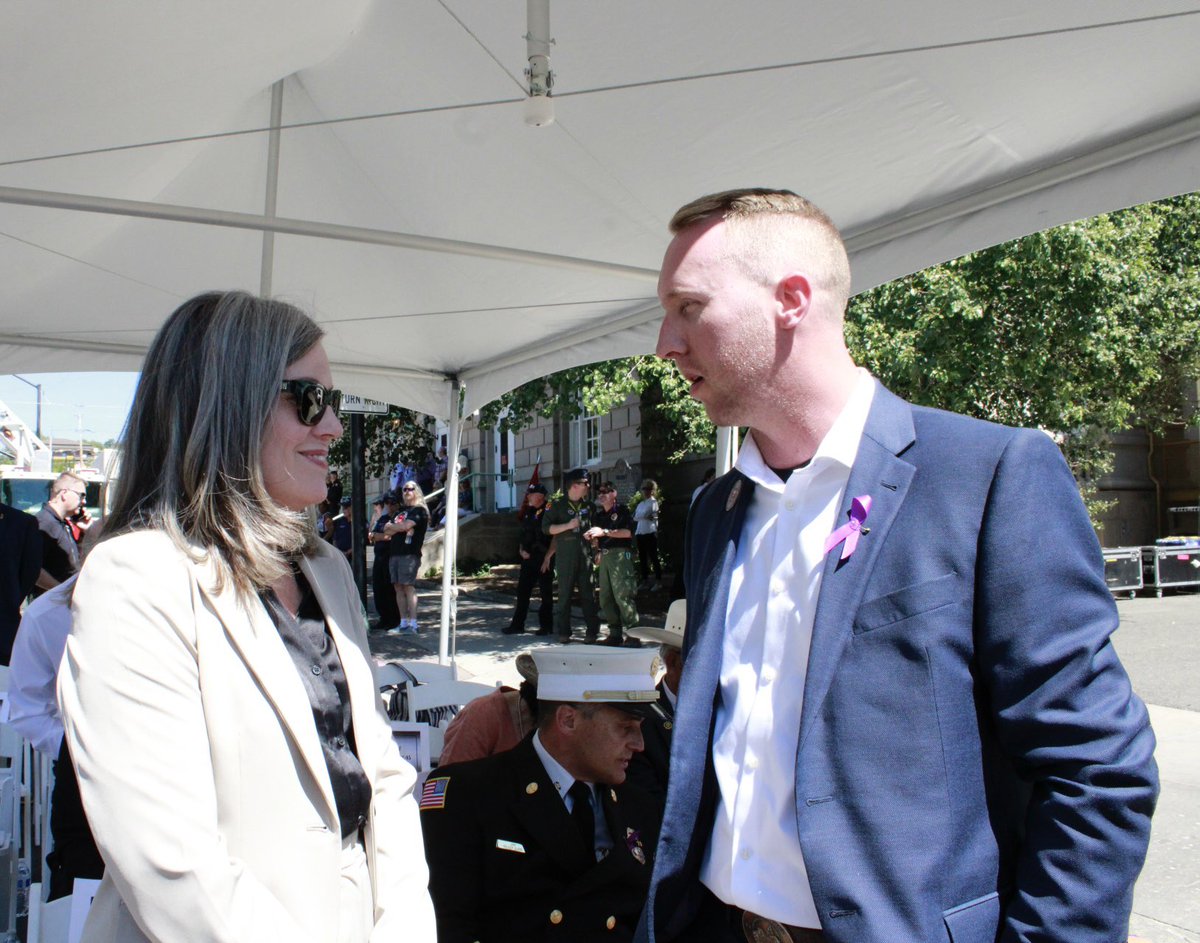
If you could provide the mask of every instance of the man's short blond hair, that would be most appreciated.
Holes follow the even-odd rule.
[[[843,310],[850,295],[851,283],[849,260],[840,232],[827,214],[809,200],[791,191],[759,188],[744,188],[705,195],[679,208],[669,223],[670,232],[675,235],[694,226],[720,220],[726,222],[733,237],[731,259],[739,264],[749,276],[766,284],[773,284],[790,271],[803,270],[834,298],[839,310]]]
[[[66,490],[79,490],[71,486],[75,485],[83,485],[86,489],[86,482],[78,476],[70,472],[62,472],[53,482],[51,488],[51,498]]]

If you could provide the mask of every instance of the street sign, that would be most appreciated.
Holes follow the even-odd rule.
[[[389,410],[389,404],[382,402],[364,398],[354,394],[343,392],[341,400],[341,413],[356,413],[387,414]]]

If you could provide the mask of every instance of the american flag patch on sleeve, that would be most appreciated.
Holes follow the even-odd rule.
[[[429,778],[423,786],[419,803],[419,809],[423,810],[430,809],[443,809],[445,805],[447,790],[449,782],[449,777]]]

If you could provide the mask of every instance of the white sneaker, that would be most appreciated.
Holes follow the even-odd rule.
[[[407,631],[406,627],[401,625],[397,625],[390,628],[386,630],[386,635],[398,635],[403,633]]]
[[[417,623],[413,620],[407,627],[403,627],[401,631],[407,634],[418,634],[418,627]]]

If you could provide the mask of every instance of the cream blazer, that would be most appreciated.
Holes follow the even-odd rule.
[[[190,561],[164,534],[146,530],[99,543],[86,562],[74,593],[74,622],[59,677],[59,698],[86,812],[107,869],[84,930],[83,943],[159,941],[163,943],[330,943],[339,939],[340,830],[335,802],[306,691],[270,617],[257,599],[246,605],[230,589],[215,591],[210,567]],[[415,772],[398,754],[381,707],[367,643],[366,622],[346,560],[324,542],[301,566],[319,599],[347,677],[358,756],[374,789],[364,843],[376,902],[372,943],[434,943],[436,932],[414,790]]]

